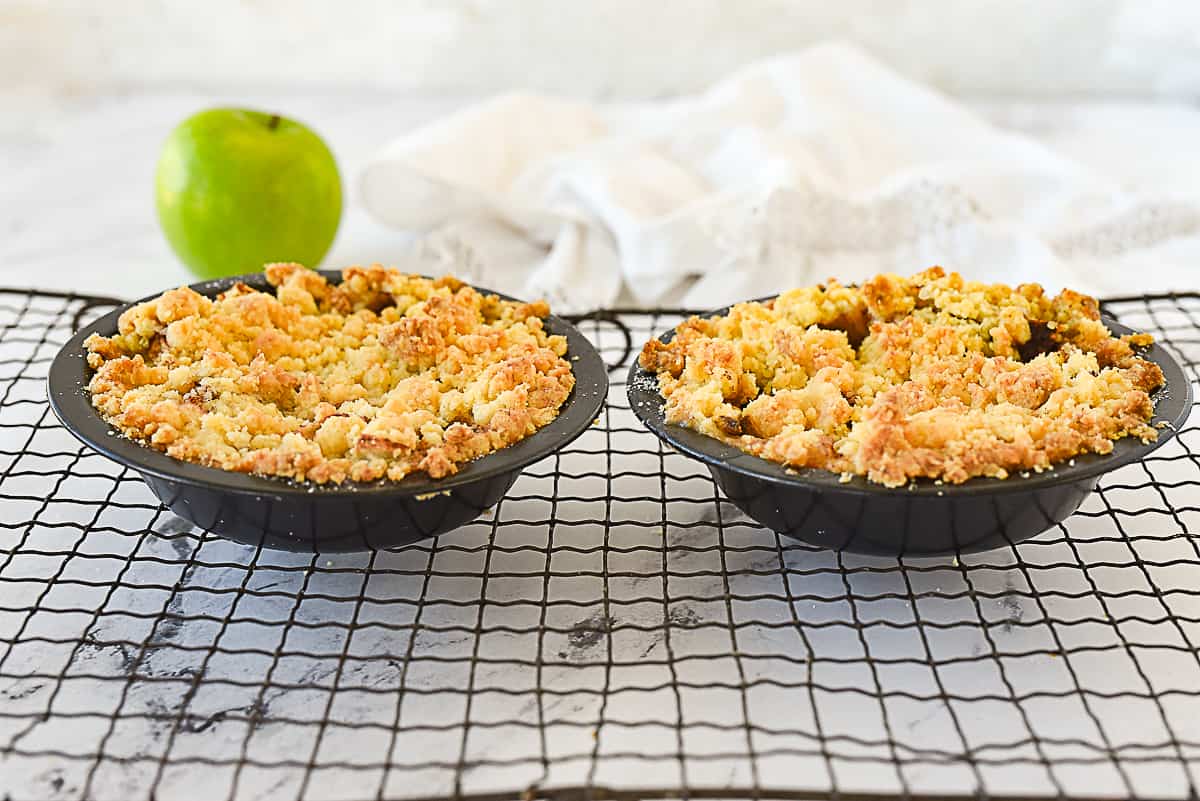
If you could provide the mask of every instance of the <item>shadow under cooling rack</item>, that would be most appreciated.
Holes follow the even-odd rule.
[[[874,799],[891,798],[1195,797],[1200,756],[1200,436],[1196,421],[1146,461],[1114,472],[1068,522],[1014,548],[958,558],[899,560],[820,551],[760,529],[720,497],[703,467],[663,448],[629,413],[619,368],[600,424],[562,452],[530,468],[489,514],[449,535],[396,552],[296,555],[224,543],[164,511],[135,476],[81,446],[56,424],[44,400],[43,379],[51,358],[76,325],[111,306],[102,298],[0,291],[0,797],[118,799],[397,798],[545,796],[555,798],[745,797]],[[1200,360],[1200,296],[1175,295],[1109,301],[1108,311],[1173,348],[1195,381]],[[605,312],[578,321],[612,365],[628,360],[639,343],[681,319],[677,312]]]

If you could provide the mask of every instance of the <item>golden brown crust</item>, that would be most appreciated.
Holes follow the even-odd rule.
[[[1069,290],[1049,299],[1039,285],[1004,286],[974,283],[935,267],[906,279],[891,274],[875,276],[856,289],[831,280],[821,286],[785,292],[771,302],[736,304],[725,316],[684,321],[669,344],[651,340],[642,351],[640,365],[658,376],[668,419],[790,467],[811,467],[860,475],[893,487],[920,476],[958,483],[975,476],[1005,477],[1014,470],[1040,470],[1084,452],[1108,453],[1114,440],[1126,436],[1155,440],[1149,394],[1165,382],[1160,368],[1134,351],[1153,342],[1145,333],[1115,338],[1100,321],[1096,299]]]
[[[454,473],[463,463],[516,442],[553,420],[574,386],[563,337],[545,332],[542,319],[550,313],[544,302],[516,303],[484,295],[451,276],[430,280],[378,266],[346,268],[341,284],[331,286],[320,274],[296,264],[270,264],[264,272],[275,293],[260,292],[240,282],[213,300],[186,288],[171,290],[122,314],[116,335],[87,339],[88,362],[96,371],[88,386],[96,409],[125,434],[174,457],[229,470],[319,482],[398,480],[415,471],[438,478]]]

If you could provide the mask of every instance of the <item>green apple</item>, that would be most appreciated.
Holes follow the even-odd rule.
[[[340,177],[334,157],[321,138],[303,124],[269,113],[236,109],[212,109],[195,114],[180,124],[168,137],[156,171],[156,202],[160,223],[171,246],[193,273],[204,279],[258,271],[267,262],[290,261],[316,267],[329,249],[339,224],[342,204]]]

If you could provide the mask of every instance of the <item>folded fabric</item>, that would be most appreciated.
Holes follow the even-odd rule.
[[[849,45],[829,44],[748,66],[698,96],[634,107],[605,107],[528,94],[502,95],[396,139],[365,168],[361,188],[366,207],[377,219],[400,230],[424,234],[423,246],[469,253],[469,280],[512,294],[546,297],[557,309],[579,311],[630,299],[641,306],[670,302],[712,308],[835,276],[848,282],[882,271],[909,273],[937,263],[976,279],[1067,286],[1101,294],[1195,287],[1200,256],[1200,196],[1126,190],[1114,179],[1027,138],[997,129],[952,99],[902,77]]]

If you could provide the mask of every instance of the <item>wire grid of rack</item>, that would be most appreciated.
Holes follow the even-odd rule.
[[[1147,460],[1112,473],[1067,523],[1017,547],[955,558],[898,560],[821,551],[761,529],[720,497],[703,466],[660,447],[627,410],[622,370],[638,343],[678,321],[681,313],[605,313],[579,322],[614,367],[611,400],[598,425],[566,449],[527,470],[499,506],[461,530],[397,552],[291,555],[224,542],[163,510],[136,476],[79,445],[57,424],[45,403],[43,381],[50,360],[77,324],[110,307],[102,299],[4,291],[0,296],[0,797],[130,799],[619,797],[919,798],[924,797],[1195,797],[1200,761],[1200,432],[1196,422]],[[1182,358],[1193,381],[1200,361],[1200,295],[1113,300],[1107,308],[1129,325],[1150,331]]]

